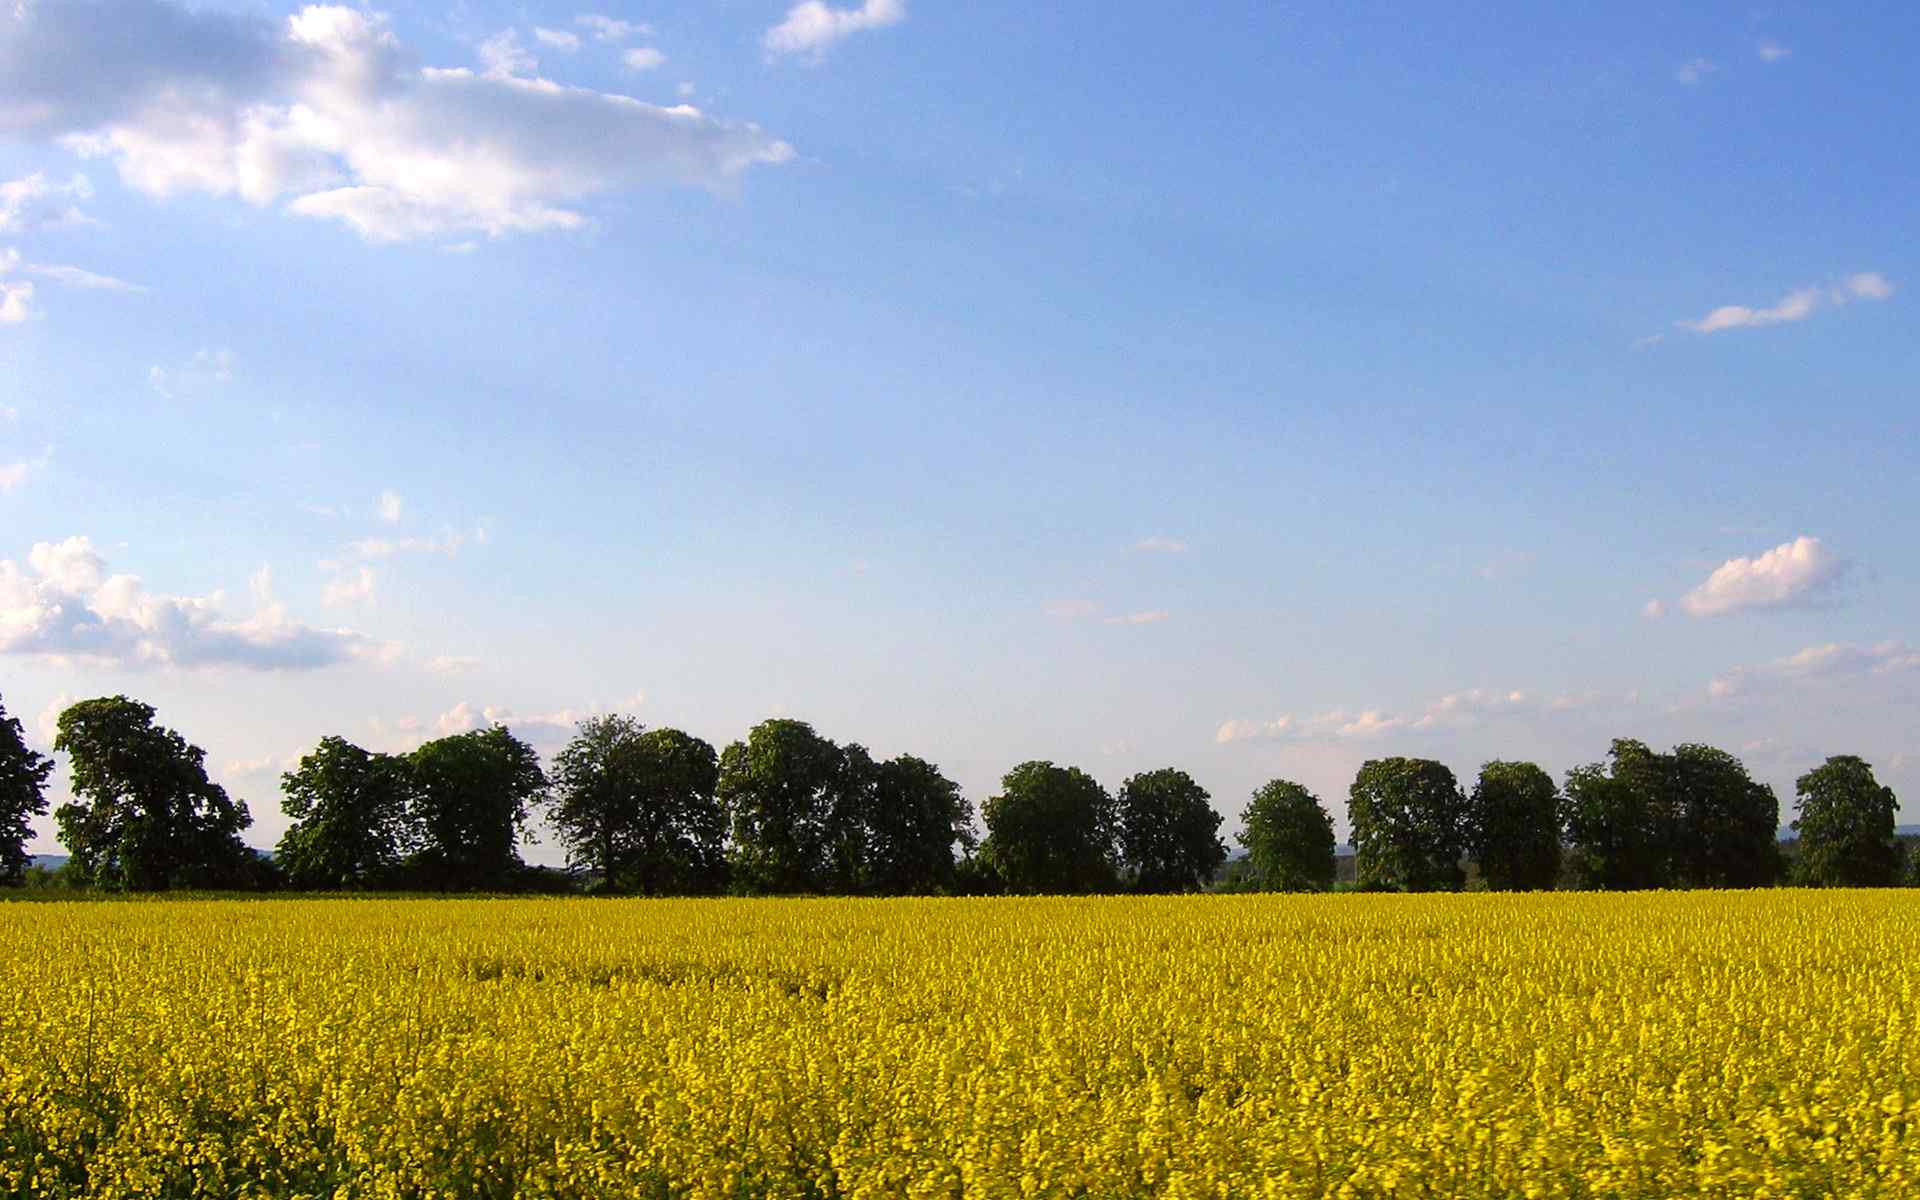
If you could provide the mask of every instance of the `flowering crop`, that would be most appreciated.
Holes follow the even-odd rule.
[[[1920,1196],[1919,894],[1779,891],[1648,895],[1205,897],[1151,899],[695,901],[184,901],[0,905],[0,1192],[52,1196],[1288,1197]]]

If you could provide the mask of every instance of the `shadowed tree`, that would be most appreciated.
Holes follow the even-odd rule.
[[[607,890],[631,890],[650,895],[690,894],[714,891],[724,882],[725,815],[714,795],[719,767],[711,744],[676,729],[646,730],[638,720],[617,714],[582,721],[574,737],[555,759],[548,813],[573,863],[597,870]]]
[[[1684,743],[1664,758],[1664,779],[1670,794],[1666,807],[1677,816],[1674,875],[1681,886],[1716,888],[1750,888],[1771,886],[1779,871],[1778,801],[1771,787],[1753,780],[1739,759],[1715,747]]]
[[[1002,780],[1001,793],[988,799],[982,813],[988,832],[980,855],[1010,891],[1025,893],[1084,893],[1111,889],[1115,885],[1117,822],[1112,799],[1096,781],[1076,768],[1056,766],[1050,762],[1032,761],[1016,766]]]
[[[70,867],[82,881],[107,890],[150,891],[182,887],[211,888],[251,886],[260,876],[257,858],[238,836],[251,822],[246,808],[207,778],[203,750],[186,742],[177,732],[153,724],[154,708],[123,696],[82,701],[60,714],[55,749],[69,756],[74,799],[55,811],[60,839],[71,855]]]
[[[1145,892],[1191,891],[1208,883],[1226,858],[1226,847],[1217,835],[1221,817],[1211,806],[1209,793],[1184,771],[1167,768],[1134,775],[1123,783],[1116,799],[1121,859],[1133,874],[1135,889]]]
[[[1458,890],[1465,878],[1460,863],[1466,841],[1466,802],[1451,771],[1441,763],[1426,759],[1388,758],[1365,762],[1356,777],[1349,794],[1349,820],[1356,852],[1356,876],[1362,887],[1403,889],[1409,891]]]
[[[47,813],[48,805],[43,789],[54,766],[51,760],[31,749],[26,743],[21,723],[7,714],[4,705],[0,705],[0,885],[15,886],[22,882],[30,859],[25,846],[32,833],[31,820]]]
[[[907,754],[876,765],[867,844],[868,890],[887,895],[951,892],[957,889],[955,847],[971,853],[977,841],[972,827],[972,807],[956,783],[942,775],[936,765]]]
[[[835,744],[817,734],[807,722],[775,718],[754,726],[745,742],[731,743],[720,756],[717,794],[728,815],[731,843],[728,854],[734,888],[750,892],[786,894],[829,890],[834,882],[835,854],[847,839],[835,837],[837,821],[848,819],[849,802],[840,795],[847,781],[846,757]]]
[[[1886,887],[1901,883],[1903,848],[1894,833],[1899,804],[1893,790],[1878,783],[1871,766],[1857,756],[1835,756],[1797,779],[1796,819],[1792,825],[1799,835],[1800,852],[1795,881],[1805,886]]]
[[[543,797],[549,785],[535,751],[502,725],[428,741],[409,756],[414,793],[414,810],[422,836],[422,847],[409,861],[409,869],[422,884],[444,890],[498,890],[513,887],[524,866],[516,848],[531,803]]]
[[[1336,879],[1335,837],[1332,819],[1318,798],[1304,786],[1284,780],[1273,780],[1255,791],[1241,817],[1243,828],[1237,839],[1247,851],[1255,882],[1263,891],[1329,891]]]
[[[1468,849],[1487,885],[1494,890],[1551,890],[1559,874],[1561,856],[1560,795],[1550,775],[1533,763],[1495,761],[1484,764],[1469,800]]]
[[[1676,820],[1661,761],[1644,743],[1630,739],[1615,739],[1606,764],[1592,763],[1569,770],[1563,790],[1564,823],[1576,874],[1582,887],[1607,890],[1638,890],[1666,886],[1671,880],[1673,843]]]
[[[418,835],[413,823],[411,770],[405,757],[368,751],[340,737],[327,737],[282,778],[284,812],[294,820],[276,848],[276,861],[292,886],[303,889],[342,890],[389,886],[403,859],[417,847]]]

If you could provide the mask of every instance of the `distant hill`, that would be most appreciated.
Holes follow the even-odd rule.
[[[68,855],[57,855],[37,854],[30,856],[29,867],[40,867],[50,870],[56,870],[65,866],[68,861]]]

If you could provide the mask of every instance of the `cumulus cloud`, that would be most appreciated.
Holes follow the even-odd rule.
[[[51,463],[53,449],[49,448],[36,458],[20,460],[8,463],[0,463],[0,493],[8,492],[23,486],[34,472],[43,469]]]
[[[1853,300],[1886,300],[1894,294],[1895,286],[1877,271],[1853,274],[1836,286],[1797,288],[1772,306],[1761,308],[1733,305],[1719,307],[1697,320],[1677,322],[1681,327],[1697,333],[1708,334],[1739,328],[1755,328],[1802,321],[1824,308],[1842,306]]]
[[[37,172],[19,179],[0,183],[0,233],[18,234],[59,227],[95,224],[82,210],[80,204],[93,198],[93,188],[85,175],[75,175],[64,184],[49,180],[43,173]]]
[[[1848,563],[1834,554],[1816,537],[1802,536],[1754,557],[1738,557],[1727,560],[1704,581],[1681,599],[1681,608],[1693,617],[1711,617],[1753,608],[1777,608],[1801,602],[1836,581],[1848,569]]]
[[[789,9],[782,22],[764,33],[763,45],[769,57],[798,56],[807,62],[819,63],[832,45],[857,32],[894,25],[904,20],[907,14],[905,0],[865,0],[858,8],[832,8],[821,0],[805,0]]]
[[[33,306],[35,287],[30,281],[8,279],[4,277],[9,268],[17,264],[17,255],[0,249],[0,324],[21,324],[38,315]]]
[[[24,569],[10,559],[0,560],[0,653],[135,666],[196,668],[225,666],[265,670],[309,670],[360,660],[391,661],[399,649],[349,630],[313,627],[292,619],[273,595],[271,576],[264,568],[249,581],[255,611],[240,619],[223,614],[223,595],[178,596],[149,591],[136,575],[112,572],[86,536],[75,536],[56,543],[35,543]]]
[[[489,39],[479,69],[416,67],[380,13],[314,4],[281,21],[192,9],[164,0],[71,0],[0,9],[0,77],[9,81],[0,105],[0,135],[57,139],[84,156],[109,159],[127,184],[158,198],[189,192],[234,195],[258,206],[280,203],[297,215],[341,221],[373,241],[579,228],[587,219],[577,205],[601,194],[653,184],[679,184],[726,192],[753,166],[790,160],[792,149],[753,124],[718,120],[689,105],[666,107],[530,76],[531,57],[514,36]],[[640,27],[602,17],[582,21],[603,40],[619,40]]]
[[[176,367],[150,366],[147,380],[154,390],[167,399],[175,399],[213,386],[230,383],[234,377],[237,357],[231,349],[200,349],[184,363]]]

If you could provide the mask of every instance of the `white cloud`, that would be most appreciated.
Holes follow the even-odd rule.
[[[643,23],[635,23],[598,14],[582,14],[576,18],[576,25],[589,29],[596,41],[609,42],[621,42],[635,36],[649,35],[654,32],[653,26]]]
[[[170,399],[233,381],[237,357],[231,349],[200,349],[181,366],[171,368],[155,365],[149,368],[148,383],[163,397]]]
[[[665,54],[653,47],[642,47],[627,50],[622,56],[622,60],[629,69],[640,71],[653,70],[666,62]]]
[[[35,728],[42,748],[50,750],[58,735],[58,717],[79,698],[69,693],[63,692],[41,709],[35,720]]]
[[[1855,299],[1880,301],[1891,297],[1895,289],[1893,284],[1877,272],[1865,272],[1850,276],[1838,286],[1801,288],[1789,293],[1772,306],[1758,309],[1741,305],[1730,305],[1717,308],[1698,320],[1677,322],[1681,327],[1697,333],[1707,334],[1740,328],[1754,328],[1802,321],[1826,307],[1839,307]]]
[[[37,172],[19,179],[0,183],[0,233],[22,233],[59,227],[95,224],[78,206],[93,197],[93,188],[85,175],[74,175],[65,185],[49,181],[43,173]]]
[[[50,464],[52,457],[52,449],[48,448],[39,457],[0,464],[0,493],[11,491],[24,485],[32,474]]]
[[[477,48],[476,54],[487,75],[497,77],[508,77],[532,72],[538,69],[538,59],[520,43],[518,32],[509,28],[482,41]]]
[[[427,660],[424,665],[428,671],[438,673],[454,673],[474,668],[480,665],[481,660],[476,656],[438,655]]]
[[[383,491],[376,501],[376,512],[380,519],[387,523],[397,523],[403,514],[404,504],[403,498],[393,490],[389,489]]]
[[[1920,671],[1920,650],[1903,641],[1889,640],[1870,645],[1829,643],[1807,646],[1796,653],[1754,666],[1735,668],[1708,682],[1708,696],[1722,699],[1766,688],[1811,681],[1843,681],[1892,675],[1909,671]]]
[[[1426,705],[1416,717],[1376,708],[1355,711],[1338,708],[1303,717],[1288,713],[1268,720],[1227,720],[1215,731],[1216,744],[1250,741],[1320,742],[1371,739],[1398,731],[1421,733],[1477,727],[1492,719],[1529,714],[1562,713],[1590,706],[1612,698],[1601,694],[1569,695],[1547,700],[1524,691],[1473,688],[1446,694]]]
[[[1770,40],[1764,40],[1757,45],[1756,52],[1759,58],[1764,62],[1773,63],[1781,61],[1789,57],[1793,51],[1786,47]]]
[[[1088,600],[1068,598],[1049,602],[1042,610],[1050,617],[1062,620],[1076,620],[1091,616],[1098,612],[1099,606]]]
[[[256,758],[230,760],[224,764],[222,774],[228,778],[253,778],[278,774],[298,768],[300,756],[296,753],[285,755],[266,754]]]
[[[1800,602],[1840,577],[1849,564],[1829,551],[1818,538],[1802,536],[1755,557],[1730,558],[1681,600],[1681,609],[1693,617],[1710,617],[1751,608],[1775,608]]]
[[[696,90],[695,84],[691,81],[681,81],[676,88],[676,94],[683,99],[694,97]]]
[[[1166,610],[1150,610],[1112,616],[1105,619],[1107,624],[1142,625],[1156,623],[1166,620],[1170,615]]]
[[[832,8],[820,0],[806,0],[790,8],[782,22],[764,33],[763,45],[769,57],[796,55],[817,64],[833,44],[857,32],[894,25],[904,20],[907,14],[905,0],[866,0],[857,8]]]
[[[17,324],[25,322],[37,314],[32,305],[35,289],[31,282],[0,280],[0,324]]]
[[[527,76],[531,60],[515,39],[489,41],[484,70],[417,68],[379,13],[311,4],[281,22],[186,8],[169,0],[115,0],[111,20],[93,4],[26,4],[0,20],[0,75],[9,85],[0,105],[0,135],[55,138],[82,155],[112,160],[125,183],[158,198],[192,191],[237,196],[257,206],[282,202],[292,214],[342,221],[373,241],[580,228],[588,219],[576,206],[600,194],[669,183],[729,192],[749,168],[790,160],[793,149],[752,124],[719,120],[687,105],[667,107]],[[640,27],[607,19],[583,22],[599,37],[617,41]]]
[[[205,596],[177,596],[148,591],[136,575],[108,573],[107,563],[85,536],[32,546],[25,571],[10,559],[0,561],[0,653],[32,655],[57,660],[74,659],[131,666],[213,667],[228,666],[265,670],[318,668],[361,659],[390,662],[399,648],[349,630],[318,628],[293,620],[273,597],[270,573],[263,569],[249,582],[255,608],[251,616],[235,619],[222,614],[223,595],[217,591]]]
[[[1701,57],[1687,61],[1675,70],[1675,79],[1684,84],[1694,85],[1718,69],[1717,64],[1707,58]]]
[[[581,45],[579,36],[569,31],[555,30],[536,26],[533,31],[536,40],[542,45],[562,52],[569,53],[577,51]]]
[[[145,287],[127,282],[114,277],[99,274],[72,266],[27,264],[22,270],[71,287],[90,290],[102,290],[132,293],[143,293],[147,291]]]
[[[1182,553],[1188,549],[1187,543],[1171,538],[1157,535],[1142,539],[1134,544],[1132,548],[1135,552],[1154,553]]]
[[[343,549],[351,559],[382,559],[407,554],[417,554],[455,556],[466,544],[485,544],[488,539],[487,529],[480,527],[471,534],[449,531],[437,538],[410,537],[398,538],[365,538],[348,543]],[[339,569],[344,561],[339,559],[326,559],[319,564],[325,569]]]
[[[363,565],[354,570],[343,574],[328,582],[323,590],[322,602],[330,606],[348,605],[371,599],[376,579],[371,569]]]
[[[1647,601],[1642,610],[1643,615],[1649,620],[1658,620],[1664,617],[1667,611],[1665,602],[1659,598],[1654,598]]]

